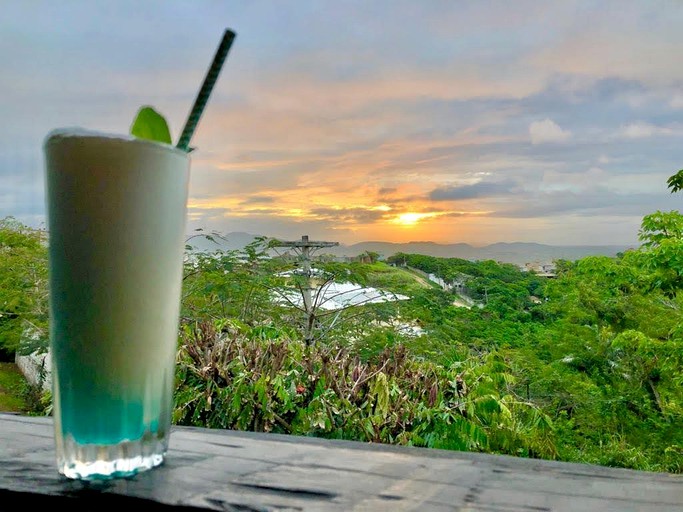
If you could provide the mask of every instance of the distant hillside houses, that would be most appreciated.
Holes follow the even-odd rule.
[[[520,267],[522,271],[529,272],[533,272],[540,277],[545,277],[552,278],[556,277],[556,265],[553,263],[544,263],[534,262],[532,263],[527,263]]]

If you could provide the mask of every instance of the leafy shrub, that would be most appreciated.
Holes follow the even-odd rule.
[[[473,451],[491,451],[518,455],[555,458],[551,421],[536,407],[519,399],[509,391],[512,379],[501,359],[494,355],[475,357],[447,367],[415,360],[404,346],[397,345],[365,361],[345,347],[337,345],[307,345],[268,325],[252,327],[225,320],[186,323],[183,327],[178,358],[178,378],[174,416],[176,424],[300,435]]]

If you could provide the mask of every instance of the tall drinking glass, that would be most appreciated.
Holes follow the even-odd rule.
[[[169,145],[129,137],[75,129],[62,129],[51,132],[44,141],[49,243],[50,347],[53,364],[53,410],[58,471],[67,477],[87,480],[127,476],[160,465],[165,459],[169,441],[173,400],[175,358],[177,345],[190,159],[187,153]]]

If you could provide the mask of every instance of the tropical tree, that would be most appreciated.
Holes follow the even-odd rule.
[[[45,342],[48,316],[47,258],[46,235],[44,230],[31,228],[11,217],[0,220],[0,349],[7,357],[19,349],[22,339],[29,342],[25,350],[31,351]]]

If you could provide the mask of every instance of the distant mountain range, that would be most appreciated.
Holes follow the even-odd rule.
[[[458,258],[474,261],[490,260],[521,265],[528,263],[549,263],[558,259],[575,260],[594,255],[614,256],[636,246],[616,245],[606,245],[602,246],[590,245],[558,246],[533,243],[496,243],[479,247],[464,243],[443,244],[426,241],[398,243],[375,241],[368,241],[349,245],[341,245],[319,250],[315,254],[329,254],[340,257],[344,256],[351,257],[360,255],[368,251],[375,252],[386,258],[397,253],[420,254],[444,258]],[[216,244],[200,237],[192,239],[188,242],[199,250],[240,250],[256,239],[257,235],[241,232],[233,232],[216,239]]]

